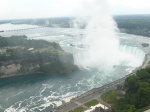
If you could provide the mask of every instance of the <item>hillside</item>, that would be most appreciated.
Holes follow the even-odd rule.
[[[115,20],[117,24],[119,29],[120,29],[121,32],[126,33],[132,34],[145,36],[150,37],[150,29],[149,31],[150,27],[150,15],[126,15],[122,16],[115,16],[114,19]]]
[[[52,43],[44,40],[28,40],[26,36],[11,36],[13,37],[9,37],[3,38],[5,37],[0,37],[0,78],[26,74],[35,73],[69,73],[75,70],[77,70],[77,66],[74,65],[74,60],[72,55],[63,51],[59,44],[55,43],[56,42]]]

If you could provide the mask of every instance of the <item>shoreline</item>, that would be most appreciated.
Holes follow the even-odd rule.
[[[71,99],[70,102],[68,102],[57,107],[47,112],[58,112],[69,111],[77,107],[82,105],[77,105],[79,104],[83,104],[93,99],[98,96],[103,92],[108,91],[110,89],[115,89],[117,85],[125,82],[126,78],[132,75],[133,74],[134,74],[139,70],[145,68],[150,60],[150,54],[148,53],[149,54],[145,54],[145,56],[143,62],[141,66],[137,67],[133,70],[132,71],[132,72],[126,75],[122,78],[119,79],[107,84],[97,88],[94,88],[78,96],[75,96],[77,97]],[[87,99],[87,100],[84,99],[88,98]],[[90,98],[88,97],[91,96]]]
[[[39,74],[44,75],[60,75],[72,73],[80,69],[77,68],[76,70],[72,70],[71,72],[53,72],[49,73],[45,72],[34,72],[26,73],[22,74],[24,73],[20,74],[15,74],[8,76],[4,77],[0,77],[0,79],[12,78],[22,76],[33,75],[37,75],[37,74],[41,75]]]

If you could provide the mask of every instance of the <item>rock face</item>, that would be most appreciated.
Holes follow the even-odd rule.
[[[1,73],[0,71],[0,77],[3,77],[12,76],[16,74],[19,69],[20,71],[21,65],[19,64],[12,64],[5,66],[1,66],[0,69]]]
[[[43,40],[28,40],[26,36],[15,36],[8,38],[0,37],[0,78],[27,74],[36,73],[46,73],[50,74],[55,73],[60,73],[60,74],[64,73],[68,73],[73,72],[73,71],[78,69],[79,68],[75,65],[74,64],[74,60],[72,54],[70,54],[66,52],[61,48],[59,44],[55,43],[53,43]]]
[[[70,73],[78,69],[79,68],[75,65],[74,64],[74,60],[72,55],[71,54],[67,54],[65,55],[56,55],[50,56],[47,58],[43,58],[28,60],[21,60],[5,61],[1,61],[0,64],[0,78],[15,76],[28,74],[35,73],[45,73],[49,74],[56,73],[61,74],[66,73]]]
[[[147,43],[142,43],[142,45],[141,43],[142,47],[149,47],[149,44]]]

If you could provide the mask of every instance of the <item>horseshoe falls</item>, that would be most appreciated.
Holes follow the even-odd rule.
[[[141,66],[143,60],[146,53],[149,53],[149,48],[143,48],[139,46],[143,42],[147,42],[147,39],[139,36],[134,36],[126,34],[118,34],[119,39],[121,44],[117,48],[117,52],[116,52],[119,57],[111,57],[111,47],[107,46],[106,50],[110,50],[105,53],[102,48],[104,54],[110,54],[104,60],[105,56],[100,56],[99,60],[106,63],[102,64],[98,63],[99,67],[89,66],[85,66],[85,62],[81,63],[85,58],[89,58],[84,54],[87,54],[88,49],[91,45],[86,45],[89,43],[81,43],[80,39],[69,35],[74,35],[74,31],[78,34],[84,34],[79,36],[84,39],[84,35],[85,29],[79,29],[79,30],[72,28],[43,28],[39,29],[25,31],[19,31],[0,33],[3,36],[20,35],[22,34],[27,35],[28,39],[43,39],[48,41],[55,42],[59,43],[64,50],[73,54],[74,56],[74,60],[76,64],[80,64],[81,69],[73,73],[67,74],[48,74],[50,75],[42,74],[38,74],[14,77],[4,79],[0,79],[0,98],[2,102],[0,104],[0,111],[11,112],[43,112],[51,109],[60,105],[65,102],[69,101],[71,98],[81,94],[93,88],[98,87],[111,82],[120,78],[131,72],[135,67]],[[92,52],[93,55],[98,53]],[[100,46],[104,49],[106,47]],[[138,40],[135,42],[136,38]],[[122,43],[126,42],[127,44]],[[111,64],[109,63],[111,60]],[[116,67],[112,66],[116,65]],[[92,63],[94,59],[93,58]],[[100,59],[103,58],[103,60]],[[106,60],[109,59],[109,61]]]
[[[150,44],[150,39],[145,37],[121,33],[118,31],[116,23],[110,15],[109,9],[107,5],[104,0],[87,0],[86,6],[81,4],[81,10],[79,6],[79,9],[80,15],[72,21],[72,28],[65,28],[43,27],[39,29],[31,29],[37,27],[36,25],[13,24],[9,23],[0,25],[0,31],[7,29],[11,32],[0,32],[0,35],[6,37],[14,35],[26,35],[28,39],[41,39],[53,42],[59,43],[63,50],[70,53],[74,55],[74,63],[79,66],[80,70],[67,74],[31,74],[23,76],[12,77],[10,78],[0,79],[0,112],[44,112],[59,106],[64,103],[69,101],[70,99],[79,95],[94,88],[99,87],[123,77],[128,74],[134,69],[142,65],[146,53],[150,53],[150,47],[144,48],[140,45],[143,43],[147,43]],[[83,20],[86,24],[85,29],[79,28],[83,24]],[[12,30],[16,28],[26,29],[29,28],[28,30]],[[86,14],[90,14],[88,18],[84,18]]]

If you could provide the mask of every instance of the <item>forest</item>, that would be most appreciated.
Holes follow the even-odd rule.
[[[143,112],[142,108],[149,107],[150,105],[150,69],[148,66],[147,68],[139,70],[135,75],[132,75],[127,78],[124,84],[124,87],[126,91],[126,93],[124,97],[125,98],[118,99],[120,100],[115,101],[114,106],[116,111],[119,112]]]
[[[150,67],[147,67],[147,68],[139,70],[138,70],[136,74],[129,74],[131,75],[127,78],[126,79],[124,83],[122,84],[117,85],[117,88],[112,90],[107,91],[103,93],[102,92],[101,98],[107,103],[111,105],[111,112],[142,112],[149,109],[150,107]]]
[[[12,74],[18,75],[19,74],[25,74],[41,72],[44,73],[68,73],[77,70],[77,66],[75,65],[74,64],[74,60],[72,54],[70,54],[66,52],[62,49],[58,43],[53,42],[49,42],[45,40],[37,40],[27,39],[27,37],[25,36],[13,36],[11,37],[0,37],[0,76],[2,76],[6,77]],[[18,70],[8,74],[5,73],[9,66],[13,66],[15,70],[16,66],[20,66]]]
[[[116,21],[117,25],[121,32],[126,33],[138,35],[150,37],[150,29],[149,31],[150,27],[150,15],[125,15],[123,16],[114,16],[114,20]]]
[[[65,53],[60,46],[60,45],[54,42],[53,43],[43,40],[28,40],[26,36],[11,36],[13,37],[9,37],[3,38],[5,37],[0,37],[0,48],[1,52],[0,57],[0,61],[5,61],[19,59],[29,59],[31,58],[36,59],[40,57],[44,57],[43,58],[47,57],[51,54],[52,56],[52,54],[56,55],[59,54],[63,54]]]
[[[113,18],[120,31],[120,32],[125,33],[133,34],[138,35],[149,37],[150,37],[150,30],[149,32],[150,26],[150,15],[146,14],[148,15],[142,14],[144,15],[117,15],[113,16]],[[36,21],[33,19],[26,19],[10,20],[6,20],[0,21],[0,24],[8,23],[17,24],[29,24],[50,27],[57,27],[68,28],[73,27],[73,23],[75,22],[79,22],[80,21],[76,21],[77,19],[78,18],[70,17],[59,17],[57,18],[44,18],[36,19]],[[85,28],[86,25],[87,24],[82,21],[82,26],[80,22],[80,29],[81,28]]]

